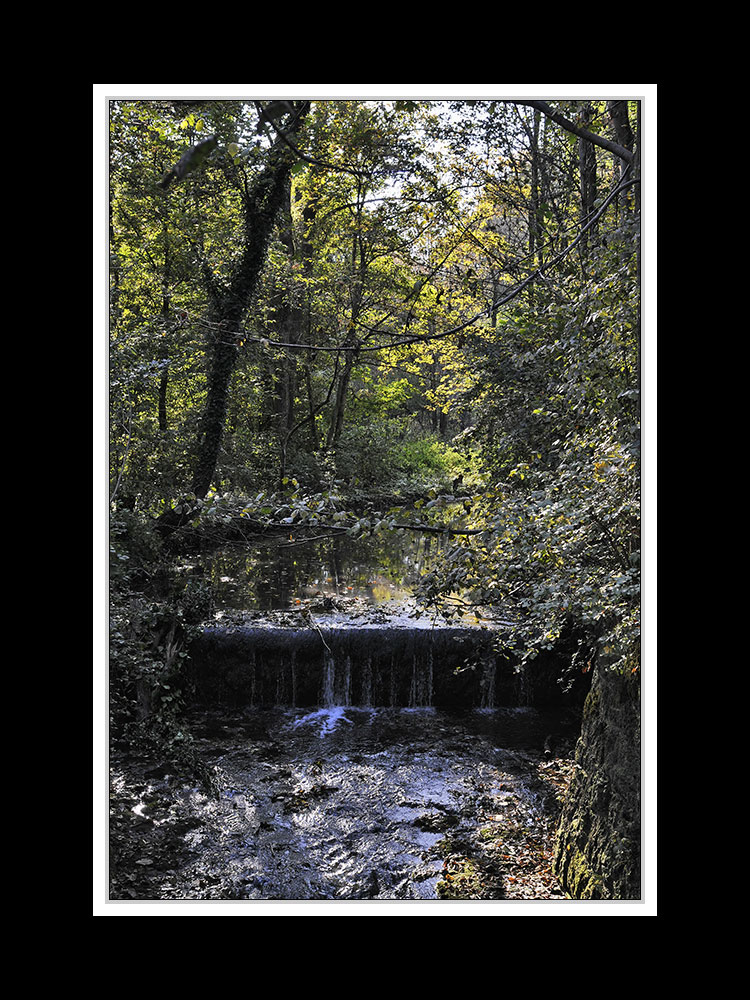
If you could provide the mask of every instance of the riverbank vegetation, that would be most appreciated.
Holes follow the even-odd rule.
[[[626,673],[640,671],[641,110],[639,101],[592,99],[568,101],[470,100],[112,100],[109,105],[109,360],[110,726],[114,740],[157,735],[188,768],[196,763],[179,717],[190,634],[212,610],[211,581],[173,573],[174,553],[215,539],[335,531],[357,536],[422,528],[445,535],[441,561],[422,578],[416,595],[423,607],[490,620],[501,612],[516,625],[502,652],[522,663],[573,635],[570,676],[600,667]]]

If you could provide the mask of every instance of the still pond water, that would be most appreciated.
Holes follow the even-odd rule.
[[[219,609],[269,611],[293,608],[297,604],[315,597],[341,598],[373,605],[407,603],[419,578],[431,568],[444,542],[440,536],[412,532],[400,534],[388,532],[371,539],[354,539],[344,535],[318,539],[273,539],[253,547],[232,546],[204,557],[200,568],[210,578]]]

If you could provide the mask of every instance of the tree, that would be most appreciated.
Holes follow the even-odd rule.
[[[158,471],[175,463],[170,434],[183,415],[180,398],[180,384],[194,365],[189,343],[187,317],[196,307],[194,288],[195,271],[189,247],[181,233],[185,218],[155,194],[165,152],[173,144],[184,144],[184,131],[151,102],[113,102],[111,109],[110,168],[110,395],[112,418],[112,500],[124,497],[131,506],[159,476]]]
[[[475,401],[476,428],[472,440],[481,443],[486,486],[472,506],[470,525],[483,531],[479,538],[459,538],[446,552],[446,563],[423,580],[423,599],[449,607],[456,591],[485,615],[506,614],[515,619],[508,650],[528,659],[576,625],[584,664],[599,661],[621,670],[639,669],[640,456],[638,343],[639,335],[638,220],[636,214],[618,212],[617,203],[633,183],[617,169],[607,197],[590,203],[590,186],[598,182],[593,169],[612,180],[612,161],[591,160],[588,154],[593,148],[616,152],[617,161],[626,160],[621,146],[604,137],[589,141],[587,127],[566,130],[590,147],[583,159],[589,193],[579,208],[572,202],[563,221],[569,227],[571,213],[579,234],[567,243],[572,250],[587,243],[585,255],[557,254],[537,287],[533,301],[501,309],[494,323],[477,324],[469,343],[468,367],[482,359],[482,391]],[[545,114],[556,122],[562,115],[545,105]],[[488,184],[488,197],[502,189]]]
[[[413,529],[441,540],[439,562],[418,580],[420,606],[492,622],[497,652],[533,673],[536,658],[547,649],[567,655],[560,680],[565,689],[584,674],[622,681],[637,730],[640,659],[640,114],[637,102],[591,99],[583,101],[115,101],[111,107],[110,196],[111,607],[113,724],[172,718],[192,630],[211,615],[212,585],[176,563],[162,533],[181,546],[280,530],[296,544],[306,531],[360,535]],[[582,798],[571,822],[582,836],[561,840],[565,852],[588,838],[591,798]],[[384,496],[410,498],[418,524],[392,506]],[[606,721],[591,702],[605,753],[610,756]],[[599,796],[599,782],[579,781]]]
[[[203,269],[211,306],[209,326],[212,343],[206,403],[202,419],[198,453],[191,488],[197,497],[204,497],[209,490],[215,471],[226,417],[229,387],[237,352],[235,333],[239,330],[261,274],[267,247],[277,216],[283,205],[289,173],[297,158],[287,139],[298,132],[309,108],[308,102],[296,102],[281,134],[274,139],[259,175],[241,189],[240,202],[243,220],[242,245],[225,281],[220,284],[208,268]]]

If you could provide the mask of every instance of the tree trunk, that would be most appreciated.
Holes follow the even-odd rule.
[[[537,270],[537,257],[540,229],[540,203],[539,180],[539,148],[540,112],[535,109],[533,131],[531,138],[531,186],[529,208],[529,268],[531,272]],[[529,287],[530,300],[533,304],[535,285],[533,281]]]
[[[282,139],[278,139],[271,150],[264,170],[243,200],[245,231],[242,254],[234,270],[227,289],[213,289],[210,327],[212,340],[207,399],[202,420],[198,454],[191,488],[198,498],[205,496],[211,485],[216,469],[226,416],[229,387],[235,364],[237,350],[234,333],[239,329],[263,268],[268,242],[278,213],[284,202],[290,168],[295,161],[295,154]]]
[[[618,141],[632,156],[635,148],[635,138],[629,122],[628,102],[623,100],[607,102],[608,113]],[[619,182],[629,164],[627,160],[620,158],[615,161],[616,178]],[[629,205],[634,203],[627,193],[619,196],[617,200],[618,211],[622,209],[627,212]]]
[[[579,162],[581,201],[581,213],[582,227],[586,224],[595,212],[595,203],[597,196],[597,165],[595,148],[588,139],[581,137],[579,141]],[[586,257],[589,239],[593,234],[597,226],[593,226],[588,232],[584,233],[581,243],[581,256]],[[593,113],[591,108],[588,104],[583,110],[583,118],[587,125],[589,124]]]
[[[161,433],[165,433],[168,428],[167,403],[167,392],[169,381],[169,353],[168,340],[165,339],[165,345],[162,358],[163,366],[160,380],[158,398],[158,425]],[[164,269],[162,279],[162,307],[161,312],[165,330],[169,321],[171,302],[170,284],[171,276],[171,270],[167,228],[166,220],[163,224],[163,232],[165,244],[164,251]]]
[[[283,480],[286,474],[287,453],[289,440],[295,429],[295,403],[298,385],[297,351],[282,347],[275,379],[276,430],[279,447],[279,481]],[[275,294],[274,316],[276,327],[276,338],[284,343],[295,344],[300,342],[304,315],[299,288],[292,282],[284,281]],[[285,198],[284,222],[280,238],[288,254],[290,265],[294,265],[297,260],[291,213],[291,182],[288,177]]]
[[[167,402],[167,392],[169,380],[169,364],[168,359],[165,359],[159,386],[158,409],[158,424],[160,432],[165,433],[168,429]]]
[[[356,335],[356,326],[361,307],[367,269],[361,225],[365,203],[365,187],[358,181],[354,212],[357,222],[353,236],[351,252],[351,313],[347,335],[344,345],[346,349],[343,368],[339,377],[331,420],[327,437],[327,448],[335,451],[343,428],[344,412],[353,368],[357,359],[359,342]]]
[[[334,405],[326,443],[328,449],[336,449],[343,427],[345,407],[352,371],[356,357],[356,350],[347,350],[342,371],[337,385]],[[355,339],[352,328],[344,346],[349,347],[354,346]]]
[[[631,163],[635,142],[634,135],[629,122],[628,106],[628,102],[624,100],[607,101],[608,112],[616,134],[618,142],[631,154]],[[623,160],[624,165],[628,163],[628,160]]]

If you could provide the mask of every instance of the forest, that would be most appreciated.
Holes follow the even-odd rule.
[[[643,101],[634,99],[108,99],[107,104],[107,365],[108,715],[110,900],[404,899],[439,900],[523,899],[634,898],[590,849],[585,879],[558,860],[561,816],[573,789],[581,721],[593,712],[595,677],[640,686],[641,660],[642,163]],[[259,785],[232,783],[206,751],[205,712],[196,720],[197,639],[208,623],[237,622],[248,610],[291,616],[330,652],[327,613],[364,615],[368,625],[383,622],[391,604],[356,603],[359,584],[337,560],[357,546],[372,561],[364,576],[395,588],[404,548],[419,552],[419,568],[408,579],[410,615],[458,629],[469,623],[492,634],[492,659],[540,691],[542,666],[558,704],[576,715],[574,735],[558,754],[540,747],[533,778],[559,790],[556,812],[545,820],[547,867],[524,881],[523,852],[505,829],[503,853],[487,832],[460,837],[469,813],[419,829],[443,836],[440,879],[407,882],[407,867],[370,860],[360,879],[323,880],[323,863],[279,889],[259,860],[261,840],[286,830],[345,784],[323,751],[292,776],[283,820],[261,816]],[[253,814],[242,841],[255,866],[253,879],[217,862],[214,882],[185,876],[203,830],[176,793],[189,787],[223,824]],[[308,545],[325,554],[328,576],[301,577]],[[232,704],[237,727],[256,725],[246,705]],[[270,739],[267,728],[247,736],[254,753]],[[260,690],[260,654],[253,654],[253,691]],[[359,749],[360,766],[374,764],[375,752]],[[355,706],[348,687],[343,700],[316,704]],[[302,660],[293,681],[301,691]]]

